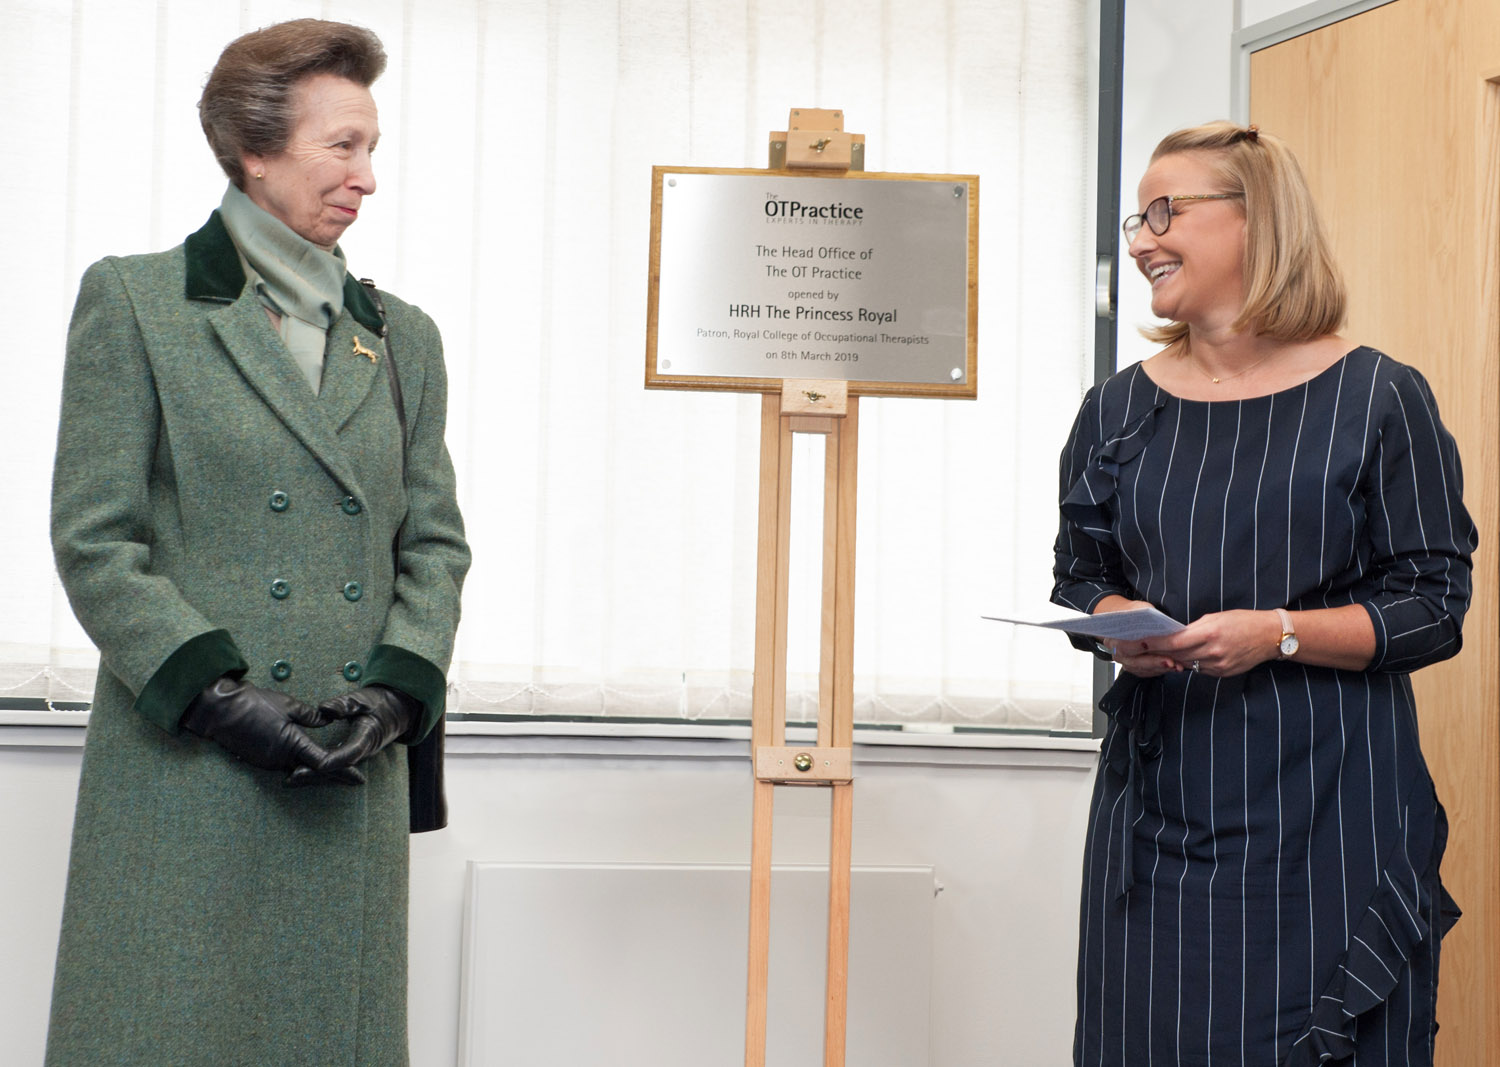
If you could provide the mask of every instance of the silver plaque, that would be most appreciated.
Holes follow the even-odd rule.
[[[864,177],[819,178],[769,174],[660,171],[659,255],[654,350],[647,352],[656,378],[824,379],[965,388],[971,371],[970,250],[972,178]]]

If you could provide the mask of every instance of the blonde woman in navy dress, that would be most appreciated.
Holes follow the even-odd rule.
[[[1421,752],[1409,673],[1459,651],[1477,533],[1462,502],[1459,457],[1428,385],[1415,369],[1340,337],[1346,294],[1296,160],[1279,140],[1252,128],[1216,123],[1172,134],[1158,146],[1139,187],[1139,212],[1123,224],[1131,255],[1152,286],[1152,312],[1170,324],[1146,332],[1163,350],[1089,390],[1063,453],[1054,601],[1090,613],[1152,604],[1187,627],[1170,637],[1085,648],[1115,660],[1121,673],[1101,705],[1109,716],[1085,846],[1074,1063],[1093,1065],[1431,1065],[1440,938],[1458,915],[1438,876],[1447,825]]]

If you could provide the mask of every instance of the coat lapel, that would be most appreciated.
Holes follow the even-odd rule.
[[[349,306],[330,331],[322,392],[316,396],[276,336],[258,299],[245,286],[245,276],[229,236],[216,210],[204,227],[185,241],[185,290],[189,299],[226,305],[207,314],[208,320],[228,354],[255,391],[286,426],[341,484],[352,491],[359,487],[352,465],[336,434],[369,393],[377,368],[375,362],[354,354],[353,339],[359,335],[362,344],[384,358],[384,346],[377,334],[351,315]],[[363,304],[352,307],[356,313],[366,311]]]
[[[243,297],[230,306],[210,312],[208,319],[228,354],[243,376],[271,410],[334,477],[351,490],[358,486],[353,470],[336,437],[335,427],[299,370],[279,342],[257,298],[247,291]]]

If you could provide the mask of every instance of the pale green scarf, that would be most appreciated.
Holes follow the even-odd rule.
[[[339,248],[330,253],[302,238],[284,223],[255,204],[247,195],[230,183],[219,208],[222,219],[240,255],[248,279],[261,303],[280,317],[279,335],[315,394],[320,392],[328,330],[342,313],[346,266]]]

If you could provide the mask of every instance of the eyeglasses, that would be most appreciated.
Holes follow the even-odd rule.
[[[1158,236],[1164,235],[1168,230],[1173,213],[1171,205],[1177,201],[1234,199],[1242,198],[1243,194],[1237,193],[1219,194],[1174,195],[1159,197],[1148,204],[1144,212],[1131,215],[1124,220],[1122,228],[1127,244],[1133,241],[1143,225],[1148,225],[1153,233]]]

